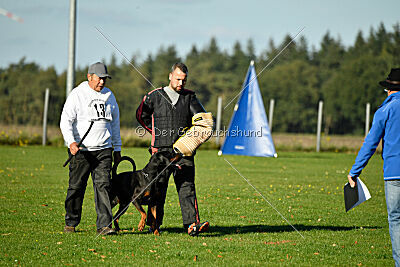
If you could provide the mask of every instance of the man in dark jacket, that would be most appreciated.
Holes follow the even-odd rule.
[[[393,257],[395,261],[395,266],[400,267],[400,91],[400,68],[392,69],[386,80],[378,83],[385,88],[388,96],[376,112],[373,121],[371,129],[366,138],[348,175],[348,181],[353,188],[355,185],[353,178],[358,177],[374,153],[381,139],[383,139],[383,146],[382,157],[384,161],[384,171],[385,191],[388,215],[389,227],[389,232],[391,237]]]
[[[143,99],[136,112],[136,117],[139,123],[152,135],[151,146],[151,152],[154,153],[158,151],[173,151],[173,145],[182,134],[185,128],[192,126],[192,117],[196,114],[206,112],[198,100],[194,92],[184,88],[187,80],[188,70],[185,64],[181,63],[176,63],[172,67],[169,77],[170,82],[168,86],[153,90],[146,94]],[[174,179],[179,198],[184,228],[193,236],[208,230],[209,222],[200,223],[198,208],[198,204],[195,191],[195,173],[194,156],[187,156],[180,159],[177,163],[180,168],[174,171]],[[167,169],[164,175],[160,176],[157,181],[157,185],[162,194],[156,202],[157,210],[157,225],[162,225],[165,199],[167,191],[169,177],[173,171]],[[154,218],[149,211],[147,223],[149,226]]]

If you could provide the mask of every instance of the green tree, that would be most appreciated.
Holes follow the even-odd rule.
[[[317,70],[315,66],[313,66],[302,60],[297,60],[276,66],[259,78],[259,82],[264,101],[264,106],[268,108],[268,103],[271,98],[275,99],[274,124],[273,122],[274,131],[283,132],[294,132],[311,133],[316,131],[317,107],[318,106],[319,94],[317,86],[317,79],[315,74]]]
[[[344,63],[340,69],[332,76],[330,80],[325,83],[323,88],[325,100],[325,123],[326,131],[330,133],[339,134],[349,133],[362,134],[365,123],[365,107],[366,103],[370,102],[373,113],[386,96],[378,84],[378,81],[387,74],[388,64],[386,60],[382,57],[377,57],[369,53],[363,57],[357,58]]]

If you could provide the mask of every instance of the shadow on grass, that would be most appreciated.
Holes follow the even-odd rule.
[[[316,153],[315,151],[307,152],[305,151],[301,151],[294,155],[284,153],[282,154],[278,154],[278,158],[283,159],[332,159],[337,158],[336,154],[332,153],[325,154],[323,153]]]
[[[273,226],[265,225],[255,225],[233,226],[220,226],[211,226],[207,233],[202,234],[202,236],[220,236],[237,234],[256,233],[270,233],[289,232],[293,232],[295,231],[291,226],[287,225],[278,226],[278,225]],[[340,226],[316,226],[299,224],[295,224],[294,226],[299,232],[314,231],[350,231],[360,229],[360,227]],[[161,232],[168,233],[186,233],[185,229],[178,227],[167,227],[165,228],[161,228]],[[120,235],[129,234],[148,234],[147,230],[140,232],[137,231],[133,232],[131,230],[119,232]],[[373,230],[380,229],[383,227],[375,226],[362,226],[363,229],[368,229]]]

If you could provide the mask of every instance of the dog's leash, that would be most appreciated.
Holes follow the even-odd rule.
[[[91,121],[90,125],[88,129],[80,141],[77,146],[78,146],[78,149],[82,144],[82,143],[90,131],[94,123],[94,121]],[[63,165],[64,168],[71,160],[74,155],[70,154],[69,157]],[[78,153],[79,153],[80,150],[78,150],[78,151],[75,155]]]

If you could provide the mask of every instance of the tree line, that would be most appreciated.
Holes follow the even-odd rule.
[[[244,45],[236,40],[231,51],[222,50],[218,47],[217,38],[211,38],[207,46],[200,49],[194,44],[191,49],[184,57],[180,57],[174,45],[166,47],[162,46],[155,54],[149,54],[139,62],[137,54],[132,56],[131,61],[155,87],[168,85],[168,74],[173,63],[180,61],[185,62],[190,70],[186,87],[195,91],[206,110],[217,114],[217,97],[222,95],[224,107],[240,92],[250,61],[254,59],[257,74],[265,67],[258,80],[267,112],[270,98],[275,99],[273,129],[277,132],[310,133],[316,132],[318,100],[324,100],[324,116],[323,125],[325,134],[360,134],[364,131],[365,115],[365,106],[368,101],[374,112],[386,96],[377,83],[385,78],[392,67],[400,67],[400,23],[387,30],[382,23],[376,29],[371,28],[367,35],[359,31],[352,46],[346,47],[341,43],[340,37],[335,38],[328,32],[323,36],[318,49],[309,46],[304,35],[293,41],[286,49],[281,51],[292,39],[288,34],[281,43],[277,44],[271,39],[265,50],[256,55],[253,42],[250,38]],[[4,125],[10,124],[41,125],[45,88],[51,88],[48,123],[57,126],[65,99],[66,71],[58,74],[54,67],[44,68],[33,62],[27,62],[23,57],[19,62],[0,69],[0,123]],[[105,85],[112,89],[116,96],[120,109],[122,127],[134,127],[138,125],[135,118],[135,111],[145,93],[154,88],[145,79],[126,62],[118,62],[113,54],[109,60],[104,60],[112,77]],[[236,100],[224,109],[223,125],[228,126]],[[76,85],[86,79],[87,67],[76,69]]]

